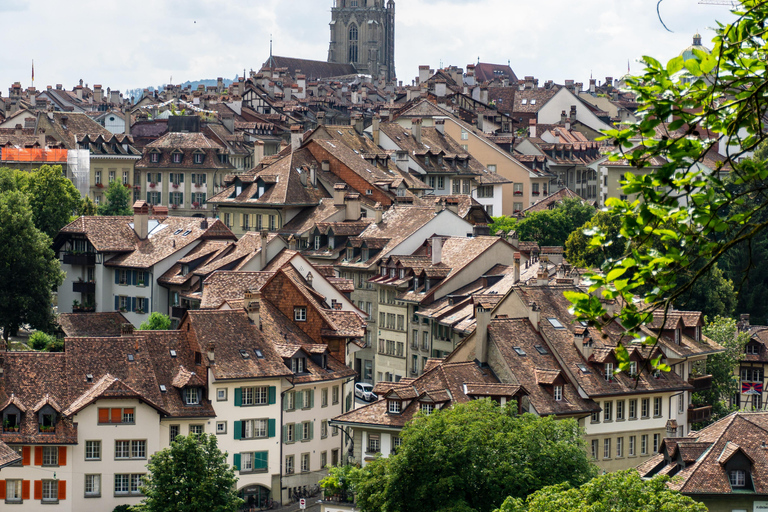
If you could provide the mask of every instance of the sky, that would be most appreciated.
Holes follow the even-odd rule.
[[[0,91],[5,97],[12,82],[20,81],[23,87],[31,86],[31,67],[34,59],[36,88],[59,84],[69,89],[82,82],[120,90],[221,77],[231,79],[251,69],[258,70],[268,56],[271,37],[275,55],[321,60],[327,59],[331,0],[134,0],[127,2],[84,0],[0,0]],[[418,65],[463,67],[475,62],[509,63],[519,79],[527,75],[560,83],[569,78],[586,85],[591,75],[602,83],[608,75],[615,78],[642,68],[638,61],[645,54],[666,62],[691,44],[693,34],[700,31],[705,46],[711,47],[712,26],[733,19],[726,6],[698,4],[699,0],[662,0],[659,9],[664,28],[657,15],[655,0],[396,0],[395,61],[398,79],[409,85],[418,74]]]

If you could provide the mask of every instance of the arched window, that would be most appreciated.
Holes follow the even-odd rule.
[[[349,29],[349,56],[348,60],[350,63],[354,63],[358,61],[358,30],[356,25],[351,25]]]

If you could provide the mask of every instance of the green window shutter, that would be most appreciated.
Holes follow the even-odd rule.
[[[268,468],[268,451],[264,451],[260,452],[254,452],[254,470],[263,470]]]
[[[179,173],[179,181],[180,183],[184,183],[184,173]]]
[[[268,391],[268,405],[272,405],[276,403],[276,387],[274,386],[269,386]]]
[[[276,431],[276,420],[273,418],[268,420],[268,437],[271,438],[275,437]]]
[[[119,308],[119,296],[115,296],[115,310],[117,311]]]
[[[240,470],[241,462],[241,454],[237,453],[233,455],[234,461],[233,465],[235,468],[235,469],[239,471]]]
[[[302,432],[301,430],[301,426],[303,426],[299,423],[293,425],[294,431],[294,440],[298,440],[301,439]]]
[[[235,406],[239,406],[238,407],[242,406],[242,389],[240,388],[235,388]]]
[[[310,440],[313,439],[313,429],[314,421],[310,421],[309,424],[309,438]]]
[[[283,398],[283,410],[286,411],[290,409],[288,409],[289,399],[289,395],[292,393],[290,392],[289,392],[285,394]]]
[[[119,284],[119,274],[120,270],[119,269],[115,269],[114,271],[115,279],[115,284]]]
[[[315,390],[308,390],[305,392],[309,393],[309,407],[312,408],[314,407],[314,400]]]
[[[130,310],[132,312],[136,310],[136,297],[131,297],[130,300],[130,305],[131,303]]]
[[[294,405],[294,409],[298,409],[302,408],[303,404],[303,391],[297,391],[295,392]]]
[[[242,435],[242,422],[240,421],[235,421],[234,424],[234,439],[238,440],[241,439]]]
[[[288,430],[289,426],[288,425],[284,425],[283,428],[282,440],[283,442],[287,442],[288,436]]]

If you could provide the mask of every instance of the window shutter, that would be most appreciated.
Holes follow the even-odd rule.
[[[294,407],[295,409],[299,409],[303,407],[303,391],[296,391],[294,397]]]
[[[290,392],[289,392],[285,394],[283,398],[283,410],[285,411],[289,410],[289,396]]]
[[[115,309],[116,311],[119,310],[119,296],[115,296]]]
[[[34,499],[37,500],[42,500],[42,480],[35,480],[34,483]]]
[[[22,483],[22,499],[25,500],[29,500],[30,498],[30,481],[28,480],[23,480]]]
[[[4,480],[0,480],[0,499],[5,501],[6,497],[6,481]]]
[[[105,408],[100,408],[98,411],[98,422],[101,423],[109,423],[109,409]]]
[[[235,388],[235,406],[239,406],[238,407],[242,406],[242,389],[240,388]]]
[[[184,173],[179,173],[179,181],[180,183],[184,183]]]
[[[273,418],[268,420],[268,437],[271,438],[275,437],[276,429],[276,420]]]
[[[285,442],[287,442],[288,436],[288,428],[291,428],[287,425],[284,425],[283,428],[283,437],[282,441]]]
[[[132,285],[137,285],[138,281],[138,272],[137,270],[133,270],[132,273]]]
[[[64,446],[60,446],[58,449],[58,465],[61,466],[66,466],[67,462],[67,448]]]
[[[22,449],[22,465],[25,466],[29,466],[31,463],[31,447],[29,446],[23,446]]]
[[[241,460],[241,454],[237,453],[233,456],[234,461],[233,465],[235,468],[235,469],[239,471],[240,470]]]
[[[42,466],[43,452],[43,447],[41,446],[36,446],[35,449],[35,462],[34,462],[36,466]]]
[[[242,421],[235,421],[234,424],[234,439],[238,440],[242,438]]]
[[[313,429],[314,421],[310,421],[309,424],[309,438],[310,440],[313,439]]]
[[[115,284],[119,284],[119,269],[115,269],[114,271],[115,279]]]
[[[272,405],[276,403],[276,387],[274,386],[269,386],[268,391],[268,405]]]
[[[314,407],[314,399],[315,391],[313,390],[308,390],[305,392],[309,393],[309,407],[312,408]]]
[[[298,440],[301,439],[302,431],[301,432],[302,425],[299,423],[293,425],[294,431],[294,440]]]
[[[62,480],[61,479],[58,483],[58,498],[60,501],[66,499],[66,481]]]
[[[111,409],[111,423],[122,423],[122,410],[119,408],[115,408]]]
[[[268,469],[268,451],[263,451],[261,452],[254,452],[254,469]]]
[[[136,297],[132,297],[131,300],[131,311],[135,311],[136,309]]]

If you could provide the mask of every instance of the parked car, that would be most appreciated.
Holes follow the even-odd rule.
[[[374,401],[378,399],[377,395],[373,391],[373,385],[368,383],[359,382],[355,384],[355,396],[363,400],[368,401]]]

